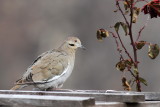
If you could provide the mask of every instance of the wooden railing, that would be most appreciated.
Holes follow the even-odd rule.
[[[116,91],[96,90],[64,90],[44,91],[18,91],[4,90],[0,90],[0,107],[2,106],[5,107],[41,107],[39,106],[46,107],[160,107],[160,93],[150,92],[140,92],[142,93],[136,92]]]

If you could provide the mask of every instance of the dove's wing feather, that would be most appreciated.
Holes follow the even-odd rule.
[[[33,64],[29,67],[27,71],[23,76],[21,80],[22,80],[22,84],[28,83],[30,84],[35,83],[33,84],[38,83],[50,82],[50,81],[58,78],[65,73],[66,70],[68,65],[68,61],[66,56],[65,54],[67,53],[63,52],[60,52],[55,50],[53,51],[49,51],[45,53],[38,57],[39,58],[35,60]]]

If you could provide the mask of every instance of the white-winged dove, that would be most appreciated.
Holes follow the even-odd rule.
[[[71,74],[74,66],[75,58],[75,53],[78,47],[84,48],[83,47],[81,44],[81,41],[76,37],[68,37],[64,42],[58,49],[54,49],[46,52],[40,55],[27,70],[23,75],[22,78],[16,81],[16,85],[10,90],[16,90],[20,89],[29,85],[33,85],[40,90],[45,90],[61,88],[66,80]]]

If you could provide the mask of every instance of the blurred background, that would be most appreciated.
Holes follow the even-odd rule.
[[[119,59],[119,55],[116,50],[116,46],[113,38],[106,38],[103,42],[99,42],[96,38],[96,30],[100,28],[110,29],[109,27],[114,25],[117,20],[122,21],[123,20],[120,14],[116,14],[113,12],[116,8],[114,0],[66,0],[68,1],[60,0],[0,0],[0,89],[5,90],[10,89],[14,85],[15,81],[21,77],[28,67],[34,60],[37,56],[46,51],[59,47],[62,42],[69,36],[76,36],[80,38],[83,44],[87,49],[86,51],[79,49],[76,55],[76,60],[74,70],[70,78],[65,83],[63,88],[72,89],[94,89],[117,90],[123,90],[121,83],[121,79],[123,74],[115,69],[115,65]],[[148,86],[143,86],[143,91],[160,91],[160,56],[155,59],[156,60],[151,60],[147,55],[147,46],[140,51],[138,53],[140,64],[140,71],[141,77],[145,78],[148,82]],[[159,18],[155,19],[149,20],[148,25],[144,30],[140,39],[148,41],[155,43],[160,44],[160,34],[159,36],[160,23]],[[134,31],[135,36],[137,35],[139,30],[146,22],[148,16],[141,13],[137,23],[134,27],[135,33]],[[129,44],[129,39],[127,36],[124,40],[125,44],[131,53],[132,49]],[[142,2],[140,6],[144,5]],[[124,35],[122,30],[122,36]]]

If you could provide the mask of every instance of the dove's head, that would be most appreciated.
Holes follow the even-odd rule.
[[[70,49],[84,48],[81,43],[80,39],[76,37],[68,37],[66,41],[66,43]]]
[[[83,48],[84,50],[84,48],[81,43],[80,39],[76,37],[68,37],[67,39],[61,47],[62,48],[68,51],[72,50],[70,51],[75,50],[78,48]]]

